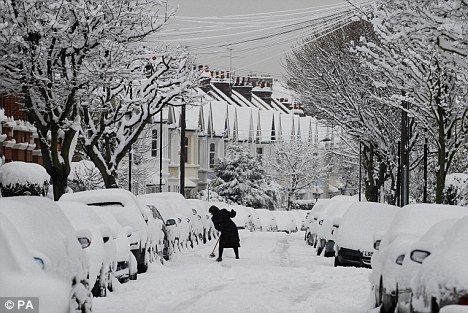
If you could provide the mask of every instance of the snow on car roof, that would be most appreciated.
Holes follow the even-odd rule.
[[[449,293],[455,290],[460,291],[466,290],[468,283],[468,267],[465,265],[468,258],[468,251],[466,248],[466,241],[468,237],[468,215],[457,221],[450,230],[445,233],[444,240],[440,242],[429,257],[424,260],[418,276],[413,282],[413,287],[418,288],[417,284],[422,282],[425,287],[428,294],[436,296],[443,296],[443,292]]]
[[[62,201],[76,201],[91,205],[107,207],[122,226],[129,226],[140,233],[140,238],[142,242],[146,241],[147,235],[147,228],[140,208],[140,204],[135,196],[129,191],[122,189],[104,189],[102,190],[94,190],[65,194],[59,199]]]
[[[344,214],[337,233],[336,240],[338,246],[350,249],[366,251],[372,251],[373,247],[373,237],[376,232],[381,232],[387,230],[395,215],[400,209],[399,207],[380,203],[366,202],[360,202],[356,203],[352,203],[347,212]]]
[[[179,193],[175,192],[163,192],[159,193],[153,193],[152,195],[155,197],[160,197],[165,199],[169,202],[170,202],[174,210],[179,214],[190,217],[192,214],[191,210],[189,207],[188,203],[184,197]]]
[[[452,218],[459,218],[468,215],[468,208],[459,206],[436,204],[411,204],[404,207],[396,214],[384,237],[383,237],[381,245],[385,245],[394,240],[397,236],[406,235],[420,236],[427,232],[431,226],[440,221]]]
[[[177,211],[174,207],[172,203],[165,198],[160,196],[159,197],[157,193],[150,193],[152,194],[148,194],[138,195],[138,199],[144,203],[148,205],[152,205],[156,207],[164,219],[166,221],[171,218],[175,218],[177,213]]]

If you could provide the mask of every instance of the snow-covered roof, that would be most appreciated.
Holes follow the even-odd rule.
[[[238,107],[236,108],[237,116],[237,128],[236,133],[237,131],[238,140],[243,141],[247,141],[249,138],[250,132],[253,126],[252,123],[252,108]]]
[[[273,120],[274,116],[274,112],[270,110],[268,111],[260,111],[260,120],[261,134],[260,141],[263,142],[269,142],[271,141],[272,133]]]

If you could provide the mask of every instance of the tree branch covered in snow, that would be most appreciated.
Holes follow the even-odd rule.
[[[466,41],[467,29],[466,22],[467,6],[459,1],[447,1],[439,2],[429,1],[415,2],[399,0],[377,2],[372,21],[378,40],[363,40],[363,44],[357,49],[363,57],[365,66],[373,72],[376,79],[374,86],[390,87],[393,93],[384,97],[374,94],[387,106],[406,111],[414,121],[413,135],[417,138],[429,138],[429,144],[436,152],[437,164],[435,201],[440,204],[443,200],[443,192],[447,175],[458,152],[464,143],[465,137],[468,133],[467,79],[466,54],[467,48]],[[421,149],[412,151],[421,154]],[[403,104],[404,102],[408,103],[408,109]]]
[[[276,182],[280,185],[282,190],[287,194],[287,206],[289,210],[293,201],[297,198],[298,193],[305,191],[314,185],[316,180],[324,176],[328,169],[328,164],[322,164],[326,157],[324,151],[320,151],[317,145],[305,143],[300,141],[293,141],[291,142],[281,142],[275,143],[272,147],[271,156],[265,159],[265,167],[268,175]]]
[[[120,62],[116,68],[111,64],[106,64],[109,55],[123,51],[132,51],[135,43],[156,32],[164,23],[164,19],[159,12],[160,2],[148,0],[135,1],[129,0],[112,0],[102,1],[80,0],[46,1],[24,0],[20,1],[8,0],[0,0],[0,91],[20,95],[31,120],[37,128],[45,167],[50,175],[54,186],[54,195],[57,200],[65,191],[77,134],[80,130],[80,104],[90,102],[88,90],[102,81],[109,75],[120,75]]]
[[[81,105],[83,135],[79,139],[84,150],[100,171],[103,176],[106,187],[117,187],[117,170],[120,163],[145,127],[160,110],[166,105],[185,96],[195,83],[197,75],[186,54],[180,51],[175,50],[159,55],[150,55],[146,54],[128,64],[123,63],[122,67],[127,70],[128,75],[115,77],[110,75],[102,84],[90,89],[90,101]],[[123,58],[119,55],[109,56],[109,63],[119,63]]]
[[[384,96],[388,94],[388,89],[373,84],[373,79],[368,70],[362,67],[359,57],[350,50],[354,42],[359,40],[360,36],[374,37],[370,24],[366,22],[355,22],[350,25],[294,50],[286,59],[286,67],[288,75],[288,85],[299,94],[308,111],[326,120],[331,124],[339,125],[348,135],[364,145],[363,164],[368,174],[364,176],[366,181],[366,196],[369,201],[377,201],[378,191],[389,178],[393,181],[396,174],[398,149],[398,142],[400,134],[398,126],[399,122],[398,109],[390,107],[381,102],[373,95],[377,94]],[[393,191],[395,187],[393,182]]]

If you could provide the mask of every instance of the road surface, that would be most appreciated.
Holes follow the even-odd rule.
[[[370,285],[368,281],[369,270],[354,268],[334,268],[332,259],[317,257],[313,248],[305,244],[302,231],[296,234],[253,232],[241,231],[240,261],[235,259],[232,249],[225,251],[223,262],[218,263],[208,257],[215,242],[184,251],[174,256],[173,260],[163,265],[153,264],[147,273],[140,275],[138,279],[119,286],[117,290],[105,298],[95,299],[94,309],[95,313],[127,313],[192,312],[196,313],[245,312],[259,313],[266,312],[365,313],[365,304],[370,292]]]

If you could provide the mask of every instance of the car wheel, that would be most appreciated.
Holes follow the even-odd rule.
[[[393,313],[395,310],[396,304],[395,299],[396,301],[396,297],[386,293],[383,294],[381,309],[380,312],[383,313]]]
[[[88,282],[84,281],[77,283],[75,277],[72,284],[72,292],[70,302],[70,313],[92,313],[92,295],[86,286]]]
[[[316,252],[317,252],[317,256],[320,256],[323,250],[323,247],[319,246],[318,245]]]
[[[379,283],[379,285],[377,289],[375,289],[375,307],[376,307],[380,306],[382,302],[383,292],[383,281],[381,276]]]
[[[336,267],[341,266],[340,261],[339,263],[338,257],[335,257],[334,262],[334,267]]]

